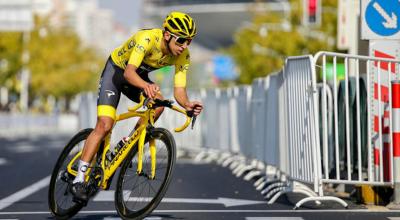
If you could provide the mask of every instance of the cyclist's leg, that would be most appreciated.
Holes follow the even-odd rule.
[[[82,153],[81,160],[85,162],[90,163],[97,151],[100,142],[109,132],[111,130],[114,123],[116,109],[118,105],[121,93],[118,79],[118,75],[123,75],[123,70],[113,64],[111,58],[109,58],[104,69],[100,80],[99,87],[97,105],[97,120],[95,128],[86,140],[84,148]]]
[[[101,141],[110,131],[111,130],[114,123],[114,119],[110,117],[106,116],[99,116],[97,119],[96,125],[94,129],[88,137],[85,143],[82,153],[81,160],[86,162],[89,163],[91,162],[95,154],[97,153],[99,145]]]
[[[122,74],[123,70],[113,65],[110,57],[103,71],[99,86],[99,91],[97,103],[97,122],[95,128],[88,137],[85,143],[79,164],[78,173],[73,182],[74,183],[71,189],[72,194],[79,200],[87,200],[87,194],[84,182],[85,178],[85,172],[97,151],[100,143],[105,136],[109,133],[113,126],[115,118],[115,111],[117,107],[121,93],[119,88],[118,81],[114,80],[116,75]]]

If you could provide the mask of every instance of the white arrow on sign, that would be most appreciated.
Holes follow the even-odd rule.
[[[264,201],[259,201],[239,199],[225,198],[220,197],[222,198],[214,199],[204,199],[190,198],[192,199],[184,198],[163,198],[161,202],[170,203],[191,203],[212,204],[222,204],[226,207],[239,206],[259,204],[266,204],[266,202]],[[93,201],[114,201],[114,192],[115,191],[112,190],[108,191],[101,191],[94,197]],[[151,200],[153,198],[143,197],[138,198],[136,197],[130,197],[129,199],[130,201],[143,202],[147,202]],[[129,196],[129,191],[126,191],[128,192],[123,194]]]
[[[378,13],[387,21],[383,22],[384,27],[387,28],[396,29],[397,27],[397,16],[396,16],[393,11],[390,17],[387,12],[378,4],[380,3],[375,2],[373,5],[373,6],[378,12]]]

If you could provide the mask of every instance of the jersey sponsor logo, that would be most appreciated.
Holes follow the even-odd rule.
[[[115,94],[115,92],[110,90],[105,90],[107,97],[110,98],[110,96],[116,95]]]
[[[118,56],[120,56],[124,55],[126,51],[125,48],[122,48],[122,49],[118,51]]]
[[[128,45],[128,49],[134,48],[133,47],[137,44],[133,41],[134,40],[130,41]]]
[[[144,46],[137,44],[135,48],[136,51],[138,52],[145,53],[146,50],[145,50]]]
[[[186,60],[189,60],[190,59],[190,55],[188,53],[186,56]]]
[[[180,71],[187,70],[189,69],[189,65],[187,64],[185,65],[180,65],[179,69]]]

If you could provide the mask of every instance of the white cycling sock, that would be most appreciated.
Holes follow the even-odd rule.
[[[80,160],[79,159],[79,164],[78,171],[77,175],[73,181],[73,185],[74,184],[78,182],[85,182],[85,172],[87,171],[89,164],[90,163]]]

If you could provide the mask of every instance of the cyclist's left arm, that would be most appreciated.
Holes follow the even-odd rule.
[[[202,103],[198,101],[190,101],[187,95],[187,92],[185,87],[174,87],[174,96],[177,102],[184,108],[188,111],[193,111],[194,115],[199,115],[201,112],[203,108],[203,107]]]
[[[186,51],[179,56],[175,65],[174,88],[174,96],[177,102],[184,108],[188,111],[193,111],[195,115],[199,115],[202,111],[203,107],[202,103],[198,101],[190,101],[187,94],[186,87],[186,75],[188,68],[189,70],[190,62],[190,57],[187,49]]]

